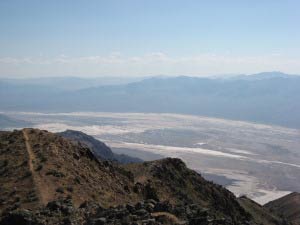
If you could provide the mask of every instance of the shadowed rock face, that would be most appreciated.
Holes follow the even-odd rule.
[[[238,198],[238,201],[243,208],[253,216],[254,221],[258,224],[275,224],[273,225],[280,224],[289,224],[285,218],[276,214],[272,212],[267,208],[258,204],[245,196],[243,196]]]
[[[271,211],[278,214],[280,216],[282,216],[288,219],[293,225],[297,225],[300,224],[300,193],[296,193],[294,192],[276,200],[270,202],[265,205],[265,207],[269,209]]]
[[[0,195],[1,225],[12,224],[29,224],[33,225],[42,224],[257,224],[254,219],[255,214],[250,213],[241,206],[233,194],[224,188],[207,181],[197,173],[187,168],[181,160],[169,158],[150,162],[121,165],[107,161],[99,161],[90,149],[78,143],[49,132],[35,129],[24,129],[20,131],[6,132],[0,132]],[[265,224],[284,224],[279,221]]]
[[[104,143],[96,139],[95,138],[84,133],[79,131],[70,130],[66,130],[66,131],[58,133],[57,134],[61,136],[69,139],[76,142],[80,142],[90,148],[95,155],[96,156],[101,160],[107,160],[116,161],[120,163],[142,162],[142,160],[138,158],[136,158],[121,154],[117,154],[113,153],[111,149]]]

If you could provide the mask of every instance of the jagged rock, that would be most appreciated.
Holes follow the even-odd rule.
[[[153,219],[149,219],[143,220],[140,222],[143,224],[149,225],[153,225],[157,224],[156,220],[152,218]]]
[[[105,225],[107,221],[106,218],[100,217],[102,218],[97,218],[93,220],[92,224],[95,225]]]
[[[143,217],[149,214],[147,210],[143,209],[140,209],[134,212],[134,214],[138,216]]]
[[[130,213],[134,212],[135,208],[134,206],[130,204],[126,204],[126,208]]]
[[[158,204],[157,203],[157,201],[153,199],[147,199],[146,201],[145,199],[145,203],[150,203],[154,205]]]
[[[0,225],[15,225],[13,224],[20,225],[42,225],[41,223],[37,222],[35,218],[34,217],[32,212],[28,210],[23,209],[21,210],[14,211],[9,213],[1,220]]]
[[[135,209],[138,210],[144,208],[144,202],[139,202],[135,205]]]
[[[163,211],[168,212],[172,211],[172,206],[169,202],[165,201],[166,202],[159,202],[155,205],[154,210],[154,211],[158,212]]]
[[[145,205],[145,209],[150,212],[153,212],[154,210],[155,205],[151,203],[146,203]]]
[[[70,199],[66,199],[62,200],[59,200],[50,202],[47,204],[47,208],[50,210],[57,210],[67,214],[69,214],[74,210],[72,202]]]

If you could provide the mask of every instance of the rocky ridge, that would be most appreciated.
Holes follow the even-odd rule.
[[[53,224],[93,225],[102,224],[206,224],[210,225],[221,224],[233,225],[238,224],[262,224],[254,219],[257,215],[249,209],[252,203],[248,202],[248,207],[244,207],[233,194],[221,186],[205,180],[201,175],[190,169],[179,159],[168,158],[156,161],[121,165],[111,161],[99,160],[87,146],[77,142],[73,142],[56,134],[36,129],[24,129],[11,132],[0,132],[0,184],[0,216],[0,225],[11,224],[30,225]],[[287,223],[273,216],[271,220],[265,220],[263,224],[268,225],[283,225]],[[264,215],[265,211],[261,209],[260,213]]]

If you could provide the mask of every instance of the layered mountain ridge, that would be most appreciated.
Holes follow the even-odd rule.
[[[63,88],[54,88],[52,82],[46,79],[42,82],[15,80],[0,80],[0,102],[2,110],[9,111],[67,112],[84,111],[109,112],[134,112],[157,113],[169,113],[188,114],[236,120],[240,120],[270,124],[278,125],[296,128],[300,128],[300,108],[298,103],[300,94],[300,76],[286,74],[278,72],[267,72],[258,74],[237,76],[225,79],[221,78],[191,77],[187,76],[169,77],[156,77],[113,85],[96,85],[84,86],[75,90],[71,90],[67,87]],[[71,77],[69,83],[73,83]]]

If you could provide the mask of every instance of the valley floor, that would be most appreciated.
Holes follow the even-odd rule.
[[[19,112],[6,114],[15,118],[32,123],[34,127],[55,132],[63,131],[67,129],[79,130],[91,135],[108,144],[116,153],[122,153],[148,160],[158,159],[164,157],[178,157],[185,161],[189,167],[198,171],[216,182],[225,186],[238,196],[245,195],[262,204],[293,191],[300,191],[299,183],[300,177],[300,147],[299,130],[267,125],[205,117],[174,114],[112,113],[90,112],[58,113],[23,113]],[[217,178],[222,175],[223,179]]]

